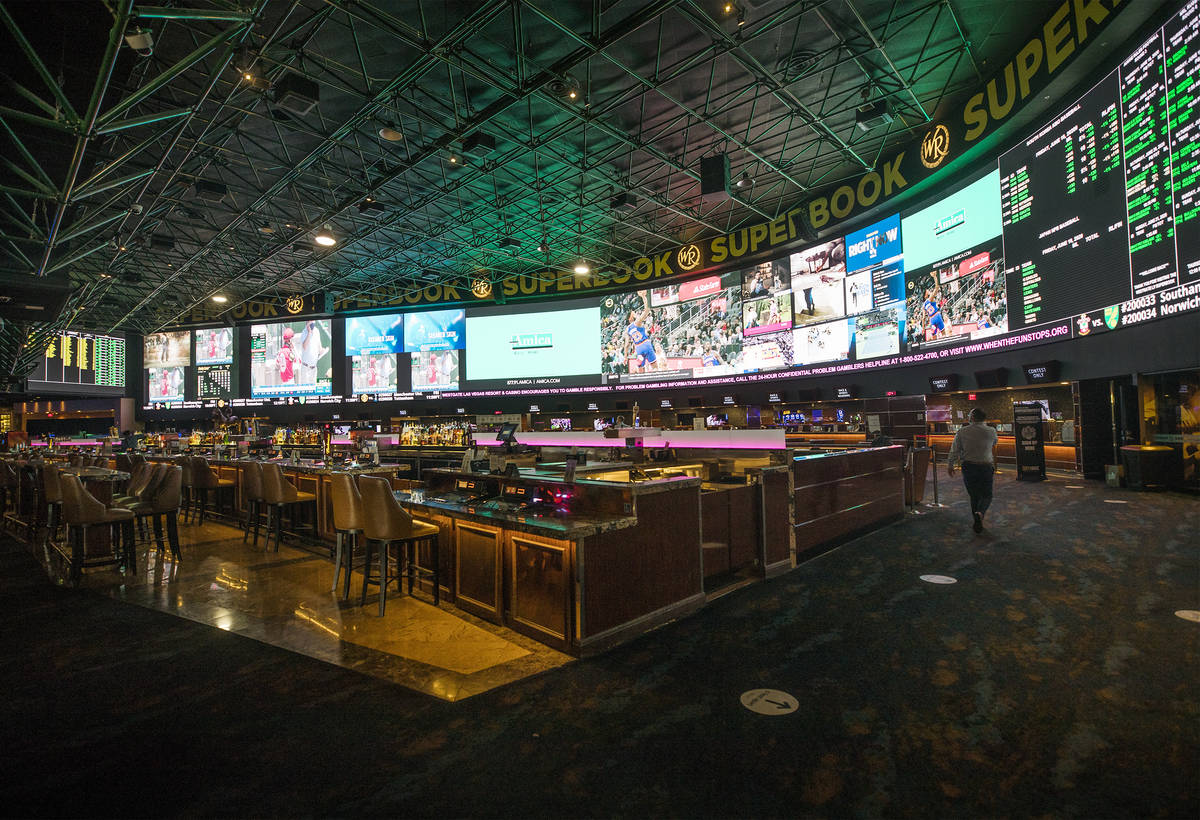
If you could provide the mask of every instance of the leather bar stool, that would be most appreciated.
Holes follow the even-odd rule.
[[[279,464],[265,463],[261,465],[262,471],[263,499],[269,510],[267,540],[264,548],[269,548],[272,528],[275,536],[275,550],[278,551],[281,541],[283,512],[285,507],[291,508],[293,528],[295,524],[294,511],[297,504],[312,504],[313,526],[314,536],[316,532],[316,496],[311,493],[298,491],[284,476]]]
[[[69,466],[76,467],[82,466],[83,462],[83,456],[78,453],[73,453],[69,455],[68,460]]]
[[[94,526],[106,526],[121,525],[122,535],[118,549],[114,550],[115,560],[96,561],[90,564],[119,563],[123,560],[132,570],[135,566],[132,545],[132,524],[135,513],[126,509],[108,507],[89,493],[82,485],[76,476],[62,473],[60,485],[62,490],[64,518],[68,528],[68,539],[71,543],[70,582],[78,587],[85,564],[85,548],[88,529]]]
[[[115,463],[117,471],[127,472],[132,476],[134,472],[134,467],[130,455],[123,453],[115,454]]]
[[[345,574],[343,600],[348,599],[349,593],[354,551],[359,535],[363,530],[363,520],[364,514],[362,498],[357,486],[354,473],[337,472],[331,475],[331,485],[334,528],[336,533],[335,572],[331,591],[336,591],[340,574],[344,566]]]
[[[145,539],[149,536],[146,527],[147,515],[138,512],[145,507],[138,507],[153,497],[167,471],[173,467],[167,464],[145,464],[139,472],[137,486],[131,481],[130,492],[126,495],[115,497],[112,502],[113,506],[135,510],[135,525]]]
[[[181,502],[182,479],[183,471],[181,467],[176,465],[160,464],[155,469],[156,474],[152,484],[152,490],[144,493],[142,499],[134,503],[129,507],[139,519],[151,518],[157,547],[160,554],[164,553],[163,528],[163,520],[166,522],[167,535],[172,555],[176,559],[181,559],[181,553],[178,534],[178,515]]]
[[[200,524],[203,524],[211,492],[215,496],[214,501],[219,509],[221,499],[226,493],[231,499],[235,489],[235,482],[230,479],[220,479],[204,457],[191,457],[191,473],[192,491],[199,496]]]
[[[49,545],[53,540],[62,517],[62,501],[61,478],[59,468],[55,465],[47,463],[41,467],[41,477],[43,489],[42,497],[46,507],[45,532],[42,543],[44,553],[48,552]]]
[[[264,500],[263,491],[262,465],[256,461],[243,461],[241,465],[241,493],[247,508],[247,515],[243,539],[244,544],[253,527],[253,536],[252,545],[256,548],[260,524],[262,519],[261,506]]]
[[[365,604],[368,584],[378,585],[380,589],[379,616],[383,616],[385,612],[391,545],[398,545],[397,561],[398,581],[407,575],[409,596],[412,596],[414,577],[418,574],[432,575],[434,606],[440,604],[440,589],[438,545],[440,530],[436,525],[416,520],[401,506],[394,496],[388,478],[373,476],[359,476],[358,481],[364,514],[363,527],[366,543],[364,578],[360,604]],[[429,542],[432,569],[417,566],[417,549],[421,542]],[[371,577],[370,569],[376,542],[380,544],[379,555],[379,570],[375,579]]]
[[[1,461],[0,466],[0,501],[0,516],[7,516],[10,503],[15,504],[18,496],[19,480],[19,475],[14,465],[7,461]]]
[[[191,458],[185,455],[179,455],[174,460],[175,464],[181,467],[182,473],[183,516],[185,523],[189,520],[194,502],[196,497],[193,491],[192,481]]]

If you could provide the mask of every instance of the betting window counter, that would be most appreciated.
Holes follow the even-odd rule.
[[[380,452],[381,459],[401,466],[406,475],[418,480],[423,479],[426,469],[452,467],[460,464],[467,448],[460,446],[439,446],[423,445],[421,446],[397,446],[381,447]]]
[[[426,472],[427,487],[397,494],[414,514],[441,527],[441,572],[445,597],[461,609],[575,654],[587,654],[621,642],[704,605],[700,525],[700,478],[679,476],[639,482],[622,482],[581,479],[568,483],[561,476],[524,470],[517,478],[436,468]]]
[[[869,434],[865,432],[804,432],[802,433],[786,433],[786,441],[788,448],[834,448],[865,447],[870,439]]]
[[[1077,469],[1076,445],[1046,443],[1044,447],[1046,466],[1050,468],[1073,471]],[[1005,464],[1016,464],[1014,436],[1009,435],[999,435],[996,452],[998,462]],[[937,452],[939,463],[944,463],[954,439],[953,434],[929,434],[927,438],[929,446]]]
[[[902,445],[831,453],[793,456],[792,477],[794,488],[794,542],[797,556],[833,546],[902,518],[904,513],[904,484],[903,473],[905,449]]]

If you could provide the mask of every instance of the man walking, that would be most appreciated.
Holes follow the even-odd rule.
[[[953,478],[956,464],[961,464],[964,484],[970,500],[974,532],[982,533],[984,516],[992,500],[995,465],[995,450],[998,439],[997,430],[985,424],[985,412],[977,407],[970,412],[969,423],[958,430],[951,447],[948,460],[948,474]]]

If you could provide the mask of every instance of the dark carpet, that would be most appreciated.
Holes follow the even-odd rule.
[[[988,533],[972,534],[958,483],[942,485],[947,508],[929,511],[822,555],[784,576],[723,597],[699,614],[604,655],[458,703],[443,702],[251,640],[89,593],[54,587],[25,547],[9,541],[0,548],[1,805],[6,816],[227,816],[1042,817],[1200,817],[1200,625],[1174,616],[1175,610],[1200,610],[1200,504],[1189,496],[1068,487],[1069,481],[1023,484],[1001,479]],[[801,704],[792,714],[766,716],[749,712],[738,700],[744,690],[767,687],[787,691]],[[938,586],[917,580],[924,572],[951,575],[958,583]]]

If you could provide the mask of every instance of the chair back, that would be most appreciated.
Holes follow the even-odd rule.
[[[191,464],[191,460],[189,456],[181,455],[176,457],[175,462],[182,470],[182,487],[189,488],[193,486],[192,479]]]
[[[132,474],[127,490],[127,495],[140,497],[143,493],[152,478],[152,474],[154,469],[154,465],[144,465]]]
[[[279,465],[271,463],[265,463],[261,465],[262,471],[262,484],[263,500],[269,504],[293,503],[297,498],[297,492],[294,486],[286,480]]]
[[[134,471],[134,468],[131,457],[127,454],[115,454],[115,464],[118,471],[126,472],[132,475]]]
[[[182,467],[163,464],[159,468],[159,478],[153,496],[149,498],[154,514],[174,512],[178,510],[181,504],[182,474]]]
[[[413,530],[413,519],[394,497],[389,480],[383,477],[373,476],[358,476],[358,488],[361,494],[363,511],[363,532],[367,539],[386,541],[409,537]]]
[[[218,486],[218,477],[204,457],[194,456],[190,458],[191,470],[191,481],[193,487],[202,489],[206,488],[210,489]]]
[[[0,484],[7,488],[16,488],[19,484],[19,475],[17,470],[9,461],[2,461],[0,465]]]
[[[83,456],[78,453],[73,453],[69,455],[68,460],[69,465],[75,467],[82,466],[83,460]]]
[[[61,485],[61,474],[58,466],[51,464],[45,464],[41,469],[42,473],[43,491],[45,501],[50,504],[61,503],[63,499]]]
[[[63,502],[63,513],[64,521],[69,525],[81,525],[103,521],[107,510],[106,506],[85,489],[77,476],[70,474],[61,474],[61,483]]]
[[[346,472],[334,472],[330,478],[331,482],[334,528],[338,530],[361,530],[363,526],[363,504],[361,494],[357,486],[354,474]]]
[[[258,501],[263,500],[263,486],[262,465],[255,461],[246,461],[241,464],[241,492],[244,499],[248,501]]]

